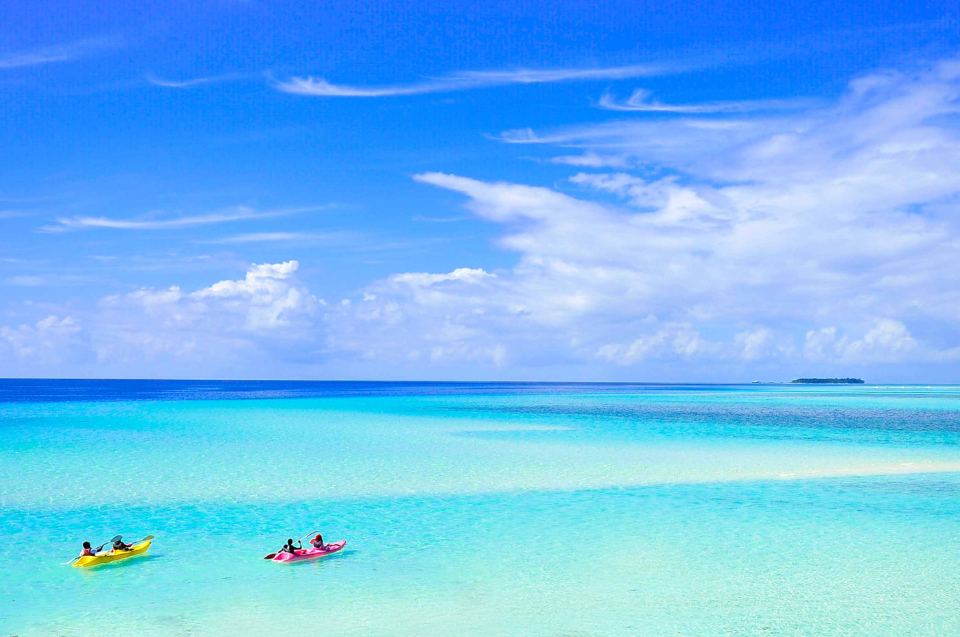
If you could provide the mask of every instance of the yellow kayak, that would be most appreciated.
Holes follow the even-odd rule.
[[[132,545],[130,551],[116,551],[112,550],[103,552],[93,556],[87,556],[81,557],[74,562],[73,567],[90,567],[124,559],[145,553],[151,544],[152,540],[148,540]]]

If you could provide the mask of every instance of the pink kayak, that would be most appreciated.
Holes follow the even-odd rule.
[[[271,561],[278,562],[294,562],[314,559],[337,552],[343,549],[347,543],[344,539],[338,542],[327,544],[322,548],[313,548],[297,550],[295,554],[285,553],[277,553]]]

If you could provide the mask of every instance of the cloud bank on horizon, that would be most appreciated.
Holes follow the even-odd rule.
[[[452,161],[442,152],[417,151],[416,161],[353,166],[355,184],[336,197],[297,198],[278,206],[248,199],[227,205],[231,183],[220,178],[215,206],[200,208],[89,209],[13,196],[0,202],[36,249],[24,257],[8,246],[6,290],[26,290],[0,314],[0,363],[3,375],[104,376],[716,380],[782,379],[801,375],[860,375],[872,380],[960,382],[960,57],[951,55],[854,72],[835,94],[661,100],[641,84],[668,71],[656,65],[596,65],[547,70],[453,72],[414,82],[335,84],[305,76],[243,89],[243,101],[294,100],[291,108],[328,109],[314,97],[355,97],[411,109],[441,93],[506,90],[518,101],[530,85],[563,84],[563,95],[583,95],[575,121],[565,111],[483,111],[483,125],[502,120],[501,133],[477,125],[471,133],[489,161]],[[229,88],[239,72],[179,81],[151,80],[167,99]],[[460,124],[418,121],[413,146],[465,134]],[[88,266],[68,267],[37,256],[62,238]],[[398,184],[384,201],[363,200],[384,169],[395,172]],[[404,120],[404,109],[373,105],[378,118]],[[349,200],[337,217],[315,214],[333,199]],[[325,136],[332,154],[352,128],[341,127]],[[711,70],[676,64],[686,77],[710,78]],[[0,58],[19,63],[43,57],[22,53]],[[52,59],[68,48],[35,48]],[[287,164],[291,170],[310,170],[309,162]],[[395,206],[408,223],[385,215]],[[225,237],[221,225],[241,230]],[[226,249],[210,255],[202,245]]]

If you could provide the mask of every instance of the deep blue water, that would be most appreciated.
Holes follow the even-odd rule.
[[[699,391],[721,391],[732,388],[742,389],[751,386],[733,385],[665,383],[574,383],[552,382],[454,382],[398,381],[296,381],[218,380],[34,379],[0,379],[0,402],[105,401],[132,400],[235,400],[244,399],[381,396],[483,395],[539,393],[563,394],[594,393],[630,393],[650,391],[682,391],[695,388]]]

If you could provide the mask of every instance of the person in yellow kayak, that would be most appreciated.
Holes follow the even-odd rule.
[[[302,542],[298,540],[296,548],[294,545],[294,541],[289,538],[280,551],[282,553],[289,553],[295,555],[297,550],[302,550]]]
[[[92,549],[89,541],[85,541],[82,545],[82,550],[79,557],[95,556],[97,552],[97,549]]]
[[[125,544],[122,540],[122,538],[118,538],[117,540],[113,542],[113,546],[112,547],[114,551],[130,551],[132,547],[132,544]]]
[[[311,544],[314,548],[319,549],[324,549],[325,547],[323,540],[322,535],[318,533],[315,538],[311,540]]]

